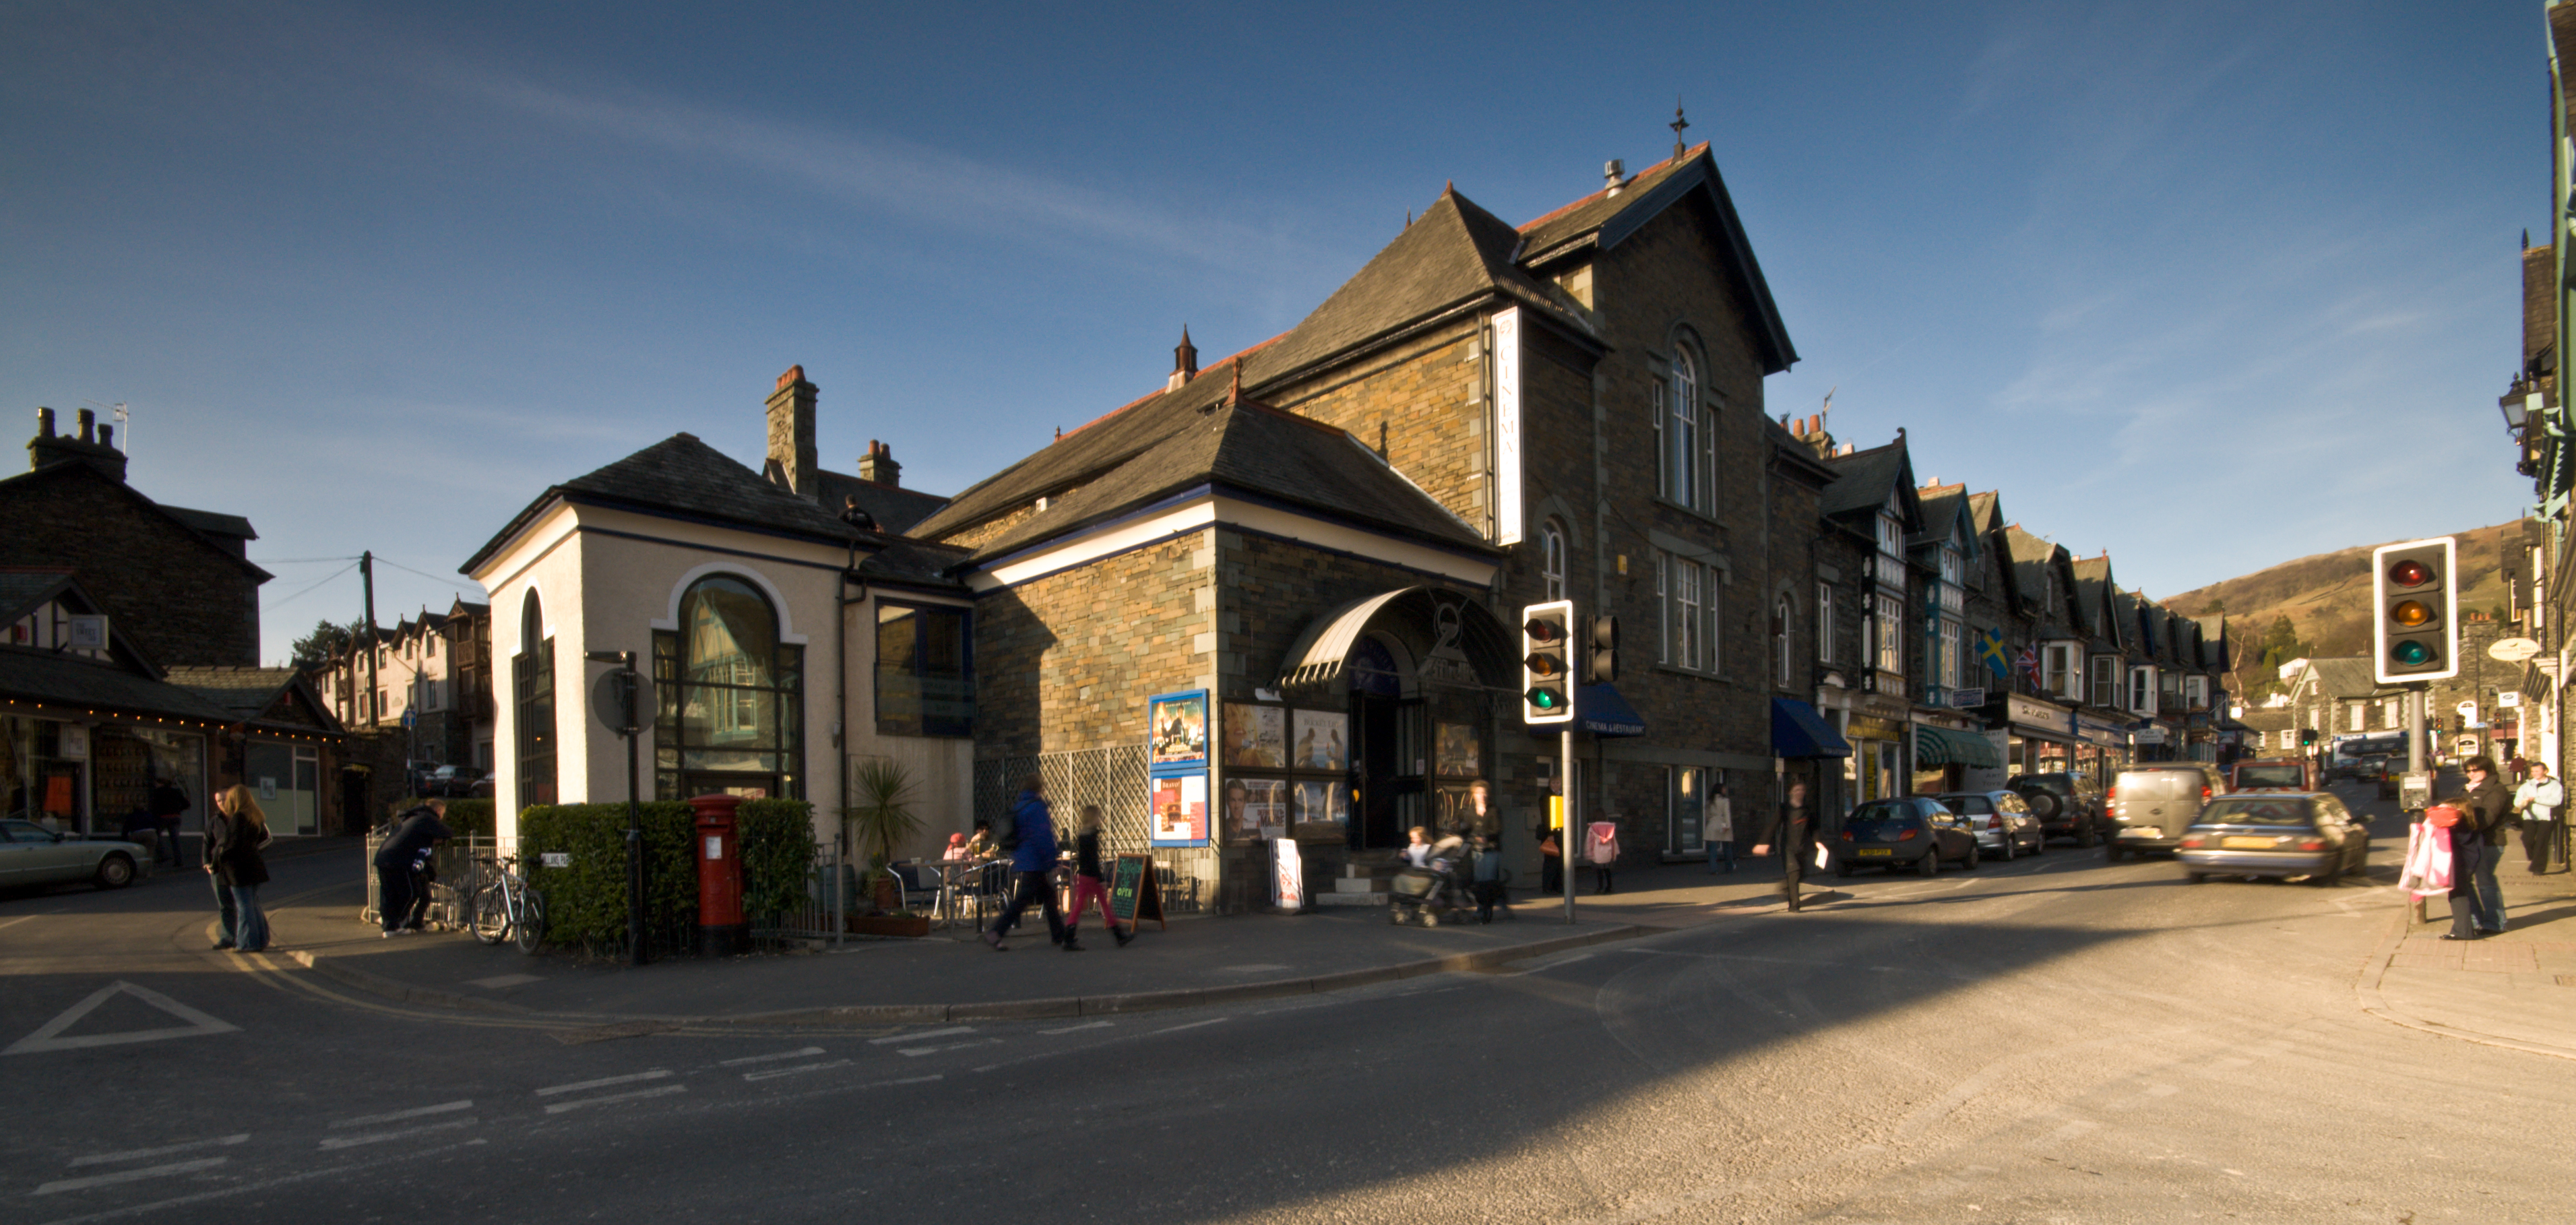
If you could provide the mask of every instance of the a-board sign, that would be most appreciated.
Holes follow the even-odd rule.
[[[1168,929],[1160,902],[1159,891],[1150,856],[1139,854],[1117,855],[1111,874],[1110,888],[1110,905],[1113,921],[1126,923],[1132,932],[1140,918],[1151,918],[1157,922],[1159,931]]]
[[[1298,913],[1304,909],[1304,893],[1301,855],[1296,842],[1291,839],[1279,839],[1272,843],[1275,855],[1273,867],[1271,896],[1274,907],[1288,913]]]

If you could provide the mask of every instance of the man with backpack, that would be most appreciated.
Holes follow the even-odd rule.
[[[442,822],[447,800],[433,797],[399,815],[372,859],[379,883],[378,914],[385,938],[418,930],[412,926],[416,913],[424,911],[428,888],[417,871],[434,845],[453,836],[453,831]]]
[[[1032,902],[1039,902],[1053,942],[1061,947],[1067,938],[1063,915],[1050,878],[1060,850],[1044,794],[1044,779],[1037,775],[1029,775],[1005,822],[997,822],[994,831],[996,844],[1012,857],[1016,886],[1009,904],[982,938],[996,951],[1008,951],[1002,940]]]

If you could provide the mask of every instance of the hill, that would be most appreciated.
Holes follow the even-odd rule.
[[[2369,651],[2371,627],[2369,556],[2376,543],[2303,557],[2250,574],[2207,585],[2161,600],[2168,607],[2194,616],[2224,610],[2248,696],[2259,696],[2261,684],[2275,678],[2263,669],[2264,649],[2275,646],[2280,657],[2362,655]],[[2458,533],[2462,613],[2485,611],[2501,617],[2507,601],[2501,568],[2509,547],[2519,549],[2523,528],[2517,521]],[[2294,632],[2285,639],[2275,625],[2282,616],[2289,619]]]

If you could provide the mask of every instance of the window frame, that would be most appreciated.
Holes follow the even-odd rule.
[[[764,585],[745,574],[717,570],[695,578],[681,594],[676,628],[653,631],[651,667],[656,708],[652,727],[656,795],[663,799],[686,798],[689,775],[703,773],[768,774],[777,780],[773,798],[802,799],[806,791],[805,730],[807,708],[805,645],[785,642],[785,620]],[[742,656],[723,661],[727,679],[717,680],[696,673],[694,598],[700,587],[727,581],[758,600],[768,617],[767,683],[759,683],[759,662]],[[728,731],[751,727],[754,741],[748,745],[691,740],[685,712],[693,690],[710,692],[708,728]],[[775,769],[731,770],[691,764],[691,752],[721,750],[769,759]],[[770,727],[759,727],[765,700]]]
[[[879,735],[930,738],[973,738],[975,725],[977,680],[974,645],[974,608],[926,601],[877,600],[870,644],[874,662],[871,669],[872,718]],[[915,629],[911,657],[902,668],[890,668],[884,654],[886,629],[903,615],[918,619],[924,614],[955,617],[959,665],[953,678],[966,713],[962,719],[934,720],[928,713],[928,690],[931,674],[925,671],[927,636]],[[920,686],[922,708],[908,716],[889,718],[886,682],[888,675],[908,676]],[[901,614],[892,621],[888,612]]]
[[[1567,577],[1566,537],[1564,526],[1552,517],[1542,523],[1539,535],[1539,570],[1544,600],[1553,601],[1566,599]]]
[[[1820,579],[1817,583],[1815,659],[1818,664],[1824,666],[1834,666],[1833,640],[1835,628],[1833,590],[1829,582]]]

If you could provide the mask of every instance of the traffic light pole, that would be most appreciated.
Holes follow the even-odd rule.
[[[1563,862],[1561,876],[1564,922],[1570,926],[1577,921],[1576,914],[1575,868],[1576,790],[1573,774],[1573,735],[1570,725],[1560,735],[1560,777],[1563,781],[1563,803],[1561,807],[1565,828],[1560,832],[1559,849]]]
[[[2405,702],[2408,749],[2408,782],[2418,777],[2427,778],[2423,796],[2428,807],[2432,794],[2429,777],[2425,773],[2428,767],[2424,750],[2426,707],[2429,685],[2412,686]],[[2428,921],[2427,902],[2420,892],[2413,897],[2413,921],[2419,925]],[[2424,816],[2420,809],[2407,813],[2410,823],[2420,823]]]

